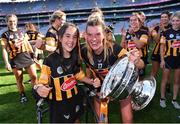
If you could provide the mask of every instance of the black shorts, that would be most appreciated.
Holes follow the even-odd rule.
[[[180,67],[180,56],[175,56],[177,57],[171,56],[167,56],[169,57],[164,58],[165,64],[165,68],[170,69],[179,69]]]
[[[76,95],[72,97],[72,98],[60,101],[50,101],[50,105],[49,103],[50,109],[50,123],[74,123],[76,119],[80,118],[80,117],[83,113],[84,110],[83,105],[83,97],[80,95]]]
[[[152,54],[151,59],[153,61],[161,62],[160,55],[161,54]]]
[[[10,62],[11,68],[15,68],[20,69],[25,68],[33,64],[34,62],[31,57],[29,53],[25,52],[17,54],[15,58],[11,59]]]

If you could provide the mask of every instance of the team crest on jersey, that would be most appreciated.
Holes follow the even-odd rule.
[[[68,80],[64,81],[62,85],[61,84],[61,89],[62,91],[66,91],[72,89],[76,84],[77,83],[74,77],[69,78]]]
[[[98,69],[102,69],[102,63],[98,63]]]
[[[128,40],[130,37],[129,33],[126,37]]]
[[[170,34],[169,36],[170,38],[174,38],[174,34]]]
[[[57,73],[60,74],[64,73],[63,72],[63,70],[61,66],[60,65],[57,69]]]

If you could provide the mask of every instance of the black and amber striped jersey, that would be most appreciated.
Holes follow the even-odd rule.
[[[141,30],[146,32],[150,32],[149,31],[148,27],[143,25],[142,27],[141,25]]]
[[[57,52],[53,52],[55,53],[50,54],[44,61],[41,71],[41,74],[38,83],[39,84],[49,85],[52,89],[49,95],[49,99],[59,101],[73,97],[73,95],[79,94],[78,93],[77,84],[77,80],[81,80],[85,75],[83,71],[81,70],[80,65],[72,60],[72,57],[68,58],[69,59],[64,58],[64,65],[60,64],[60,62],[62,58]],[[74,65],[76,66],[71,66]]]
[[[141,54],[142,54],[143,59],[144,58],[148,57],[147,56],[148,44],[147,46],[148,42],[147,44],[148,40],[148,32],[144,30],[140,30],[142,29],[139,30],[132,34],[128,33],[130,32],[128,30],[126,34],[126,39],[125,37],[127,44],[127,49],[128,51],[138,47],[136,47],[136,43],[133,41],[133,37],[136,37],[138,40],[138,42],[142,42],[146,44],[145,46],[144,44],[144,47],[139,49]]]
[[[25,34],[20,30],[14,31],[9,30],[5,32],[4,32],[1,37],[2,38],[1,43],[1,45],[5,46],[5,47],[9,53],[10,57],[10,59],[14,59],[12,58],[16,57],[17,54],[23,52],[28,52],[32,53],[33,51],[31,46],[28,41],[28,36]]]
[[[152,32],[152,37],[157,37],[157,35],[161,35],[160,36],[161,38],[162,34],[163,31],[161,30],[159,25],[157,25]],[[154,55],[159,54],[160,54],[160,42],[158,41],[157,43],[156,41],[152,54],[156,54]],[[168,25],[164,27],[164,32],[165,31],[171,28],[171,26],[173,25],[169,24]],[[159,33],[160,34],[158,34],[158,33]]]
[[[43,35],[36,31],[27,31],[26,33],[29,37],[28,41],[40,39],[44,38],[43,37]]]
[[[58,47],[57,46],[58,40],[58,33],[57,35],[58,31],[59,30],[56,30],[53,26],[49,28],[46,34],[46,36],[45,41],[48,46]]]
[[[97,77],[101,80],[101,84],[102,83],[106,75],[109,71],[110,67],[115,63],[117,59],[124,55],[128,51],[124,49],[123,49],[117,44],[115,43],[113,46],[113,53],[110,53],[109,51],[109,55],[104,61],[104,52],[103,52],[99,55],[97,55],[93,53],[92,52],[93,56],[93,60],[94,62],[95,63],[91,64],[87,56],[87,49],[85,45],[83,46],[81,46],[81,50],[82,58],[84,62],[87,66],[93,73],[95,77]]]
[[[180,30],[175,30],[171,28],[167,30],[163,32],[162,31],[162,35],[160,41],[161,44],[165,44],[165,50],[164,57],[171,56],[179,56],[180,54]]]

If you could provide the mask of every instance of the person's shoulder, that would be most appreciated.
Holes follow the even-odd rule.
[[[53,33],[53,34],[57,32],[53,27],[50,27],[47,32],[47,33],[50,32],[48,33]]]
[[[6,31],[1,34],[1,38],[7,38],[8,37],[10,33],[9,34],[9,30]]]
[[[142,26],[142,28],[141,26],[142,30],[147,31],[149,31],[149,28],[146,26]]]
[[[173,33],[174,30],[171,28],[166,29],[168,30],[163,31],[164,36],[165,34],[169,34]]]
[[[137,32],[142,35],[144,35],[142,34],[148,35],[148,30],[147,30],[144,28],[139,28],[141,29]]]

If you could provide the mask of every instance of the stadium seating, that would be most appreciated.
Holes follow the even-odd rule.
[[[47,32],[43,30],[47,29],[41,27],[47,27],[49,24],[49,18],[53,11],[60,9],[66,12],[67,14],[67,20],[75,23],[79,25],[81,31],[84,29],[85,23],[90,12],[92,8],[97,6],[101,8],[104,12],[105,20],[108,24],[112,24],[113,22],[115,27],[120,27],[115,29],[115,33],[119,33],[119,28],[123,26],[124,25],[127,29],[128,25],[128,19],[131,14],[136,11],[144,11],[147,17],[147,23],[150,23],[152,19],[153,20],[158,20],[160,14],[163,10],[167,10],[173,12],[179,10],[180,2],[179,2],[175,0],[135,0],[133,3],[132,0],[90,0],[86,1],[82,0],[52,0],[40,0],[42,1],[31,2],[9,3],[0,3],[0,34],[2,28],[3,30],[6,25],[4,19],[5,15],[11,13],[16,13],[19,19],[19,26],[22,27],[26,24],[24,23],[31,22],[37,24],[42,32]]]

